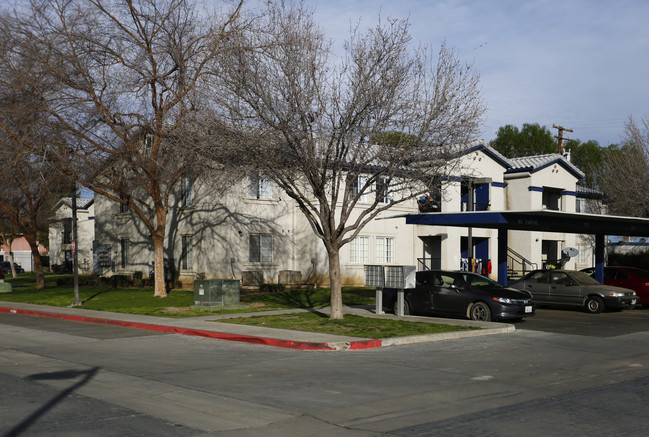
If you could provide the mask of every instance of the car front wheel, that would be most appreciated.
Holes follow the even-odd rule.
[[[491,321],[491,313],[489,307],[485,303],[481,302],[477,302],[471,306],[469,314],[470,314],[470,319],[476,321]]]
[[[408,303],[406,299],[404,299],[403,304],[403,315],[410,315],[410,308]],[[393,306],[393,311],[396,316],[398,313],[398,300],[395,300]]]
[[[589,296],[585,303],[585,308],[588,313],[597,314],[602,312],[604,308],[604,303],[602,299],[598,296]]]

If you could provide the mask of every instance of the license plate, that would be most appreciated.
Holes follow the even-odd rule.
[[[525,306],[525,313],[531,313],[533,309],[533,307],[531,306]]]
[[[632,299],[631,301],[631,305],[635,305],[636,303],[636,299]]]

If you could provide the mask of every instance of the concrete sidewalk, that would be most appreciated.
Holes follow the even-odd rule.
[[[305,309],[221,315],[216,314],[198,317],[170,318],[88,310],[77,307],[58,307],[0,301],[0,312],[45,317],[57,318],[82,322],[145,329],[154,331],[196,336],[301,350],[329,350],[333,351],[354,350],[409,344],[515,332],[515,327],[510,324],[426,317],[406,316],[400,317],[390,314],[377,315],[372,307],[344,307],[344,313],[361,315],[367,317],[391,318],[412,321],[453,325],[475,326],[483,329],[382,339],[374,339],[343,336],[224,323],[217,321],[227,318],[252,316],[257,315],[302,312],[310,311]],[[328,308],[317,308],[319,312],[328,312]]]

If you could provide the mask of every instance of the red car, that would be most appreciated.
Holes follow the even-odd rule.
[[[626,288],[634,290],[639,298],[640,303],[645,307],[649,307],[649,271],[647,271],[633,267],[608,266],[604,268],[604,284]],[[582,270],[592,276],[594,273],[594,267]]]

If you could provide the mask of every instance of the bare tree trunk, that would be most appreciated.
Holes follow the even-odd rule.
[[[167,293],[165,280],[164,257],[164,234],[159,232],[152,233],[154,248],[154,296],[159,297],[167,297]]]
[[[28,233],[24,235],[30,247],[34,264],[34,269],[36,276],[36,289],[45,289],[45,282],[43,269],[42,262],[38,248],[38,244],[36,234]],[[12,264],[12,268],[15,270],[13,263]]]
[[[331,295],[330,305],[331,307],[331,319],[343,319],[343,310],[340,265],[339,248],[328,248],[329,267],[329,271]]]

